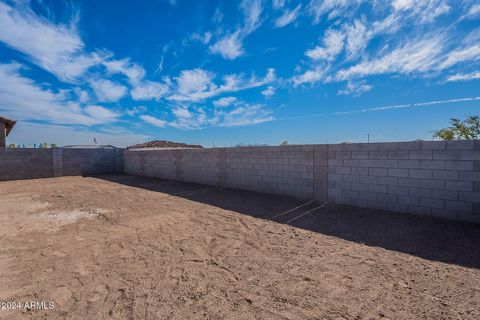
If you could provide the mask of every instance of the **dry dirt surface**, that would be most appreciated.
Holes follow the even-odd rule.
[[[0,182],[0,302],[19,302],[20,308],[12,311],[12,304],[3,303],[0,319],[301,319],[480,319],[480,226],[470,224],[340,206],[329,205],[294,219],[319,205],[311,203],[291,211],[306,202],[289,198],[137,177],[119,175],[92,177],[68,177],[22,181]],[[54,309],[44,309],[50,301]],[[29,301],[46,303],[31,305]]]

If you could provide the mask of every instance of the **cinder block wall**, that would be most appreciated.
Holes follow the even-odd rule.
[[[269,193],[299,197],[299,198],[325,200],[327,196],[327,169],[327,151],[326,146],[301,145],[302,146],[226,148],[137,151],[131,150],[124,151],[124,172],[129,174],[222,186],[227,187]],[[318,156],[317,166],[314,165],[314,155]],[[314,173],[316,167],[321,171]],[[314,184],[314,178],[320,181]],[[316,191],[314,185],[319,186]]]
[[[51,149],[20,149],[0,148],[0,181],[26,179],[53,177],[52,157],[52,153]]]
[[[302,146],[260,147],[230,148],[225,150],[226,156],[225,181],[223,185],[234,188],[299,197],[299,198],[312,199],[314,195],[313,171],[314,173],[313,156],[314,145],[304,145]]]
[[[420,214],[480,223],[480,141],[420,141],[414,142],[323,145],[308,145],[268,147],[222,148],[141,151],[124,151],[124,163],[125,173],[160,178],[202,183],[317,200],[363,207],[381,209],[404,213]]]
[[[363,207],[383,209],[397,212],[429,215],[458,220],[480,222],[480,141],[421,141],[417,142],[328,145],[328,197],[331,202]]]
[[[33,149],[23,148],[0,148],[0,181],[54,177],[58,176],[81,175],[122,172],[123,154],[121,149],[71,149],[55,148],[43,149],[37,148]]]

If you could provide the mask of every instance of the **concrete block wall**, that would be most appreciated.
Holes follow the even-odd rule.
[[[313,161],[313,154],[314,146],[310,145],[305,145],[301,146],[261,147],[252,147],[232,148],[226,149],[226,181],[225,186],[234,188],[299,197],[298,198],[312,199],[314,190],[313,185],[313,172],[314,168]]]
[[[122,150],[116,149],[69,149],[55,148],[43,149],[37,148],[33,149],[25,148],[0,148],[0,181],[54,177],[73,175],[83,175],[122,172]]]
[[[419,214],[480,223],[480,141],[416,141],[410,142],[322,145],[306,145],[271,147],[260,147],[134,151],[124,151],[124,173],[191,182],[195,182],[317,200],[322,203],[327,200],[334,203],[386,210],[403,213]]]
[[[163,150],[162,152],[150,151],[125,151],[123,157],[123,168],[124,172],[129,174],[169,180],[180,180],[180,174],[177,170],[177,160],[178,156],[176,150]]]
[[[436,216],[450,219],[480,222],[480,141],[420,141],[414,142],[328,145],[328,197],[331,202],[363,207],[383,209],[397,212]]]
[[[323,158],[319,158],[320,168],[326,168],[327,160],[326,146],[301,145],[303,146],[260,147],[163,150],[141,151],[128,150],[124,151],[124,172],[129,174],[191,182],[269,193],[291,196],[308,199],[316,197],[320,200],[326,200],[326,186],[327,170],[323,169],[323,176],[317,173],[317,179],[322,181],[317,184],[323,187],[318,189],[316,195],[314,188],[314,150],[318,149]]]
[[[61,150],[62,156],[62,176],[88,175],[95,174],[113,173],[117,172],[116,153],[116,149],[70,149],[66,148]]]
[[[52,156],[51,149],[20,149],[0,148],[0,181],[26,179],[53,177]]]

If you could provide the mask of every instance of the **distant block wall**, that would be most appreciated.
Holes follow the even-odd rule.
[[[420,141],[416,142],[322,145],[306,145],[271,147],[256,147],[134,151],[124,151],[124,163],[125,173],[167,179],[208,184],[304,198],[370,208],[382,209],[403,213],[421,214],[480,223],[480,141]]]
[[[74,175],[83,175],[107,173],[122,172],[123,158],[122,150],[118,149],[69,149],[55,148],[43,149],[37,148],[33,149],[23,148],[0,148],[0,181],[41,178]]]

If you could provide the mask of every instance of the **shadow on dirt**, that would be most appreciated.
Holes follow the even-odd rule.
[[[480,225],[427,217],[401,214],[385,211],[330,204],[305,214],[307,211],[318,208],[321,204],[288,197],[188,183],[125,175],[101,175],[96,178],[128,186],[167,194],[218,207],[235,212],[263,219],[268,219],[280,223],[286,223],[295,227],[371,246],[379,247],[417,256],[424,259],[459,265],[467,267],[480,268]]]

